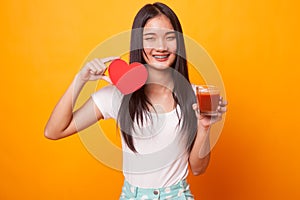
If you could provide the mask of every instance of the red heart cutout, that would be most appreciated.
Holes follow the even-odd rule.
[[[129,65],[123,60],[121,59],[115,59],[117,60],[113,60],[109,66],[108,70],[109,76],[112,82],[124,95],[129,94],[137,90],[144,85],[147,79],[148,75],[146,68],[143,64],[136,62],[133,63]]]

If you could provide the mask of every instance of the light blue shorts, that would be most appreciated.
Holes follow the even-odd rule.
[[[194,200],[193,194],[192,196],[188,183],[185,180],[181,181],[176,184],[169,187],[161,188],[141,188],[134,186],[130,184],[125,180],[122,189],[122,193],[120,199],[121,200]]]

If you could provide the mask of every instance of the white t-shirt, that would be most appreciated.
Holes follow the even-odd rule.
[[[170,112],[164,113],[150,113],[152,121],[148,119],[140,128],[135,121],[134,125],[133,142],[137,153],[131,151],[125,142],[122,135],[123,163],[123,173],[126,181],[135,186],[146,188],[157,188],[171,186],[186,178],[188,174],[188,153],[185,149],[186,142],[180,135],[180,128],[178,114],[180,117],[180,109],[178,105],[177,108]],[[95,103],[103,115],[105,119],[112,118],[117,119],[119,109],[123,95],[119,91],[115,86],[109,85],[92,94],[92,98]]]

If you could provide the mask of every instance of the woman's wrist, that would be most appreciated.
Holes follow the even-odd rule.
[[[74,83],[79,86],[84,86],[87,82],[87,80],[82,79],[80,72],[76,74],[74,78]]]
[[[198,129],[202,132],[209,132],[210,131],[210,127],[212,126],[208,125],[208,126],[203,125],[202,121],[201,120],[203,119],[198,119],[198,124],[197,122],[198,126]]]

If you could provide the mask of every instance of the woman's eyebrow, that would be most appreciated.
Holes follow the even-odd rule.
[[[176,32],[174,31],[170,31],[166,33],[166,35],[171,34],[176,34]]]
[[[152,32],[148,33],[144,33],[143,35],[145,36],[150,35],[155,35],[155,33],[150,33]]]
[[[152,32],[147,32],[149,33],[144,33],[143,36],[145,36],[152,35],[150,36],[155,35],[157,34],[153,32]],[[166,32],[165,35],[174,34],[176,34],[176,31],[168,31],[170,32]]]

